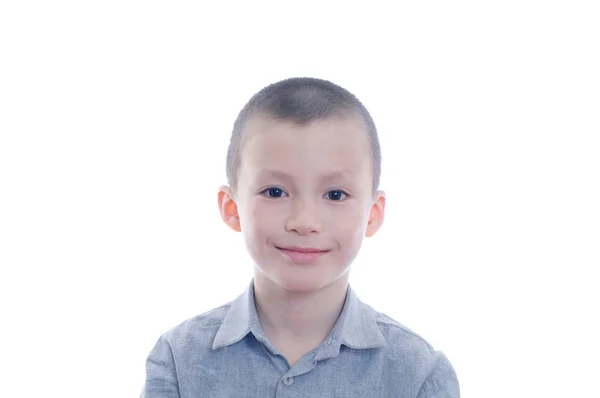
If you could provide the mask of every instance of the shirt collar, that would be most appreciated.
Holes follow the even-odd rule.
[[[231,345],[241,340],[251,331],[255,334],[264,335],[261,328],[256,310],[254,298],[254,285],[252,281],[244,293],[232,302],[215,336],[212,346],[213,350],[226,346]]]
[[[375,312],[372,308],[361,302],[349,284],[343,309],[327,340],[327,346],[338,347],[342,344],[355,349],[361,349],[381,347],[386,345],[385,339],[381,332],[375,317]],[[259,321],[255,306],[254,285],[253,280],[244,293],[232,302],[215,336],[212,348],[216,349],[233,344],[243,339],[251,331],[259,341],[266,342],[267,340]]]

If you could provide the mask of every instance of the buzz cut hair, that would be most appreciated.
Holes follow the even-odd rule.
[[[246,127],[250,119],[256,116],[271,118],[275,120],[290,121],[299,125],[305,125],[315,121],[335,117],[358,116],[364,123],[371,151],[372,169],[372,188],[374,193],[379,188],[381,171],[381,151],[376,126],[370,114],[366,108],[356,96],[346,89],[327,80],[309,77],[292,77],[268,85],[252,96],[239,113],[234,123],[226,158],[226,174],[229,185],[233,193],[237,190],[239,170],[241,166],[243,146],[247,138],[245,132]]]

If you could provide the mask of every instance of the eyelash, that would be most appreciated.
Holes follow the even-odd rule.
[[[268,192],[273,190],[277,190],[283,192],[281,193],[287,195],[287,194],[283,189],[276,187],[269,187],[260,192],[261,195],[265,196],[270,199],[277,199],[286,196],[272,196],[268,195]],[[326,193],[325,195],[327,195],[333,192],[338,192],[342,194],[342,199],[338,200],[332,200],[330,201],[336,202],[340,202],[350,197],[348,193],[343,190],[339,189],[334,189],[336,190],[331,190]]]

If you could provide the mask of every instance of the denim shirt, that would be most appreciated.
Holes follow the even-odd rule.
[[[459,387],[455,371],[443,353],[436,351],[422,338],[397,322],[360,301],[353,290],[348,286],[344,307],[327,339],[316,348],[303,356],[297,363],[290,367],[283,355],[267,339],[259,322],[255,305],[253,281],[246,291],[233,302],[188,320],[163,334],[151,351],[146,362],[146,379],[141,398],[185,398],[212,397],[216,398],[243,397],[261,398],[270,397],[292,398],[299,397],[346,397],[459,398]]]

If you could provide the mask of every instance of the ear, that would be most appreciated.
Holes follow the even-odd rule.
[[[382,225],[384,220],[385,208],[385,193],[382,191],[378,191],[376,195],[376,199],[371,207],[367,226],[365,234],[366,237],[371,237],[379,230]]]
[[[230,188],[226,186],[220,186],[218,194],[218,204],[220,211],[221,216],[226,225],[227,225],[235,231],[237,232],[241,232],[241,225],[237,205],[234,200],[232,196]]]

